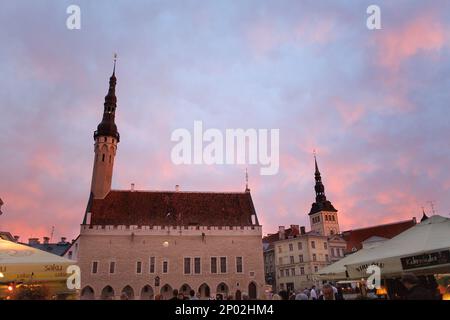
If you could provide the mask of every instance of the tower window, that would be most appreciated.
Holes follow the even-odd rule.
[[[107,137],[104,137],[104,142],[107,142]]]
[[[105,160],[105,154],[103,154],[102,157],[102,162],[106,161]]]

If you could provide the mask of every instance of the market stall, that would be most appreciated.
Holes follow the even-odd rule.
[[[402,273],[411,272],[418,275],[450,273],[450,219],[441,216],[435,215],[376,247],[362,250],[354,259],[345,264],[349,278],[359,278],[367,276],[366,270],[368,266],[373,265],[379,266],[381,270],[381,277],[385,278],[388,277],[401,276]]]
[[[76,294],[74,290],[67,289],[67,277],[68,279],[67,268],[77,262],[24,245],[9,241],[0,239],[0,299],[11,298],[19,288],[27,286],[31,291],[35,291],[39,288],[45,287],[46,291],[50,297],[65,296]]]

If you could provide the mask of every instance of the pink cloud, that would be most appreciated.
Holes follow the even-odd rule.
[[[405,25],[400,26],[395,30],[385,30],[380,33],[377,43],[379,46],[379,61],[383,67],[398,69],[401,63],[419,53],[435,53],[441,49],[446,43],[446,30],[439,20],[435,18],[431,13],[418,17]]]

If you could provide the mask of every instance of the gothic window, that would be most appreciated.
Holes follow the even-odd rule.
[[[184,258],[184,274],[191,274],[191,258]]]
[[[109,268],[109,272],[110,274],[114,274],[115,272],[115,263],[116,262],[112,261],[111,260]]]
[[[112,159],[112,155],[110,155],[109,158],[109,162],[111,165]]]
[[[142,272],[142,263],[141,261],[137,261],[136,266],[136,272],[137,274],[141,274]]]
[[[151,274],[155,273],[155,257],[150,257],[149,269],[149,273],[153,273]]]
[[[211,272],[212,274],[216,274],[217,272],[217,258],[215,257],[211,257]]]
[[[243,271],[243,258],[241,257],[236,257],[236,272],[238,273],[242,273]]]
[[[97,274],[98,270],[98,263],[99,262],[95,261],[93,262],[92,263],[92,274]]]
[[[200,257],[196,257],[195,259],[194,257],[194,274],[200,274],[201,272],[201,259]]]
[[[227,258],[225,257],[220,257],[220,272],[223,273],[227,273]]]
[[[102,162],[106,161],[105,160],[105,154],[103,154],[102,157]]]

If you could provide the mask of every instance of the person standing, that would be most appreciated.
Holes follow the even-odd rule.
[[[314,284],[311,288],[310,293],[310,299],[313,300],[317,300],[318,298],[315,285]]]
[[[173,290],[173,294],[172,298],[168,299],[171,300],[179,300],[178,294],[179,294],[178,290],[176,289]]]
[[[320,300],[336,300],[333,288],[330,284],[325,284],[322,289],[322,294],[320,298]]]
[[[419,279],[413,274],[411,273],[407,273],[402,276],[402,277],[401,281],[405,288],[407,289],[406,300],[432,300],[433,298],[430,292],[419,283]]]
[[[189,300],[198,300],[197,295],[196,297],[195,291],[191,289],[190,291],[190,295]]]

